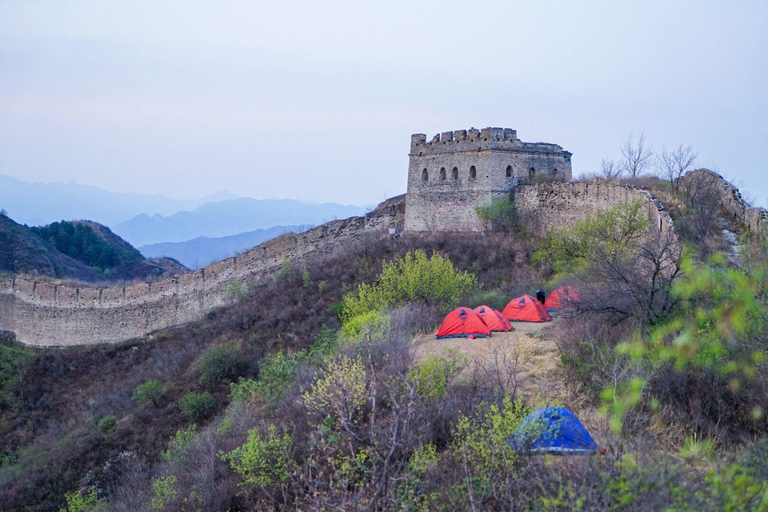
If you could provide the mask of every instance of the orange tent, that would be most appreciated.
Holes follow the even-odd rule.
[[[572,301],[578,300],[578,293],[570,285],[553,290],[551,293],[546,299],[544,305],[547,311],[552,311],[550,310],[560,308]]]
[[[445,318],[436,334],[436,339],[459,337],[465,337],[472,335],[479,337],[488,337],[492,333],[481,317],[470,308],[464,307],[460,307],[448,314]]]
[[[546,322],[552,320],[549,314],[544,308],[542,304],[536,299],[529,295],[524,295],[509,302],[501,314],[510,321],[537,322]]]
[[[491,331],[507,331],[514,330],[509,321],[504,318],[499,312],[494,309],[484,305],[478,307],[474,310],[484,321]]]

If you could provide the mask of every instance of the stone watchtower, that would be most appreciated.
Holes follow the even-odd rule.
[[[571,181],[571,154],[558,145],[546,143],[528,143],[518,140],[515,130],[504,128],[487,128],[480,130],[474,129],[440,133],[427,143],[425,134],[414,134],[411,138],[406,206],[405,231],[479,231],[485,229],[475,210],[476,206],[489,205],[494,199],[509,197],[512,190],[520,184],[536,183],[540,180],[551,181]]]

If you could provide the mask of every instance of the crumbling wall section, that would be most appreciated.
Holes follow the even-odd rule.
[[[663,233],[668,233],[672,228],[672,220],[661,203],[645,191],[629,187],[599,183],[549,183],[521,186],[515,189],[513,198],[518,210],[522,215],[535,218],[542,228],[571,226],[577,220],[586,218],[597,211],[609,209],[619,205],[628,204],[639,200],[644,204],[651,226]]]

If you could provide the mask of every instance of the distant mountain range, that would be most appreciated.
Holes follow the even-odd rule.
[[[160,195],[145,195],[111,192],[95,187],[76,183],[72,181],[65,183],[36,183],[21,181],[6,175],[0,175],[0,209],[6,210],[7,214],[21,224],[36,225],[43,225],[62,220],[88,219],[110,226],[126,221],[140,214],[153,214],[168,215],[181,211],[192,210],[206,203],[240,197],[228,192],[221,192],[195,200],[179,200]]]
[[[287,199],[274,199],[262,200],[247,198],[239,198],[205,204],[194,210],[175,213],[169,216],[141,214],[128,221],[113,226],[113,231],[137,247],[164,242],[181,242],[200,237],[222,237],[271,228],[275,226],[310,226],[341,218],[363,215],[367,211],[363,207],[343,205],[332,203],[313,204]]]
[[[200,237],[184,242],[170,242],[146,245],[138,248],[146,258],[170,257],[176,259],[188,268],[197,269],[210,264],[232,256],[236,253],[245,251],[263,242],[287,232],[299,233],[307,229],[307,226],[277,226],[267,229],[262,229],[231,236],[216,238]]]

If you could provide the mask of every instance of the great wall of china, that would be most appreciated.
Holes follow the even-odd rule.
[[[0,332],[10,333],[17,342],[34,346],[70,346],[120,342],[193,321],[232,300],[232,290],[240,286],[249,287],[272,277],[287,263],[293,264],[309,258],[331,257],[367,237],[385,237],[396,231],[410,237],[426,231],[449,232],[454,224],[443,224],[433,230],[419,218],[426,210],[420,207],[407,212],[407,194],[389,199],[365,216],[329,222],[300,234],[288,233],[258,246],[245,253],[201,269],[162,280],[125,286],[98,287],[23,276],[0,276]],[[672,221],[660,202],[644,190],[603,183],[557,181],[518,186],[509,191],[519,211],[546,227],[566,226],[597,211],[640,200],[645,206],[651,226],[662,233],[672,231]],[[687,173],[683,180],[695,180],[712,184],[722,208],[741,224],[751,229],[757,229],[767,217],[765,210],[753,208],[741,198],[739,191],[720,176],[706,169]],[[465,216],[476,215],[474,201],[463,203],[458,199],[452,207],[466,209]],[[418,231],[408,230],[409,220],[411,225],[419,226]],[[471,221],[474,230],[477,222]]]

